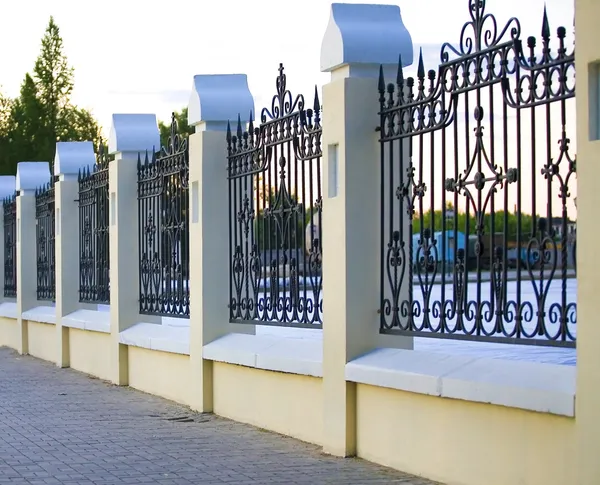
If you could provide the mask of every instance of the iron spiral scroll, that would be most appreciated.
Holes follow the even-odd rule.
[[[4,297],[9,298],[16,298],[17,292],[17,262],[16,219],[16,193],[3,199],[4,229]]]
[[[574,347],[576,340],[575,261],[576,223],[570,216],[574,209],[572,194],[576,185],[576,158],[569,147],[570,102],[575,96],[574,68],[575,54],[566,47],[566,28],[556,30],[557,48],[553,48],[549,18],[544,8],[540,43],[532,36],[523,41],[520,20],[512,17],[501,30],[483,0],[468,0],[469,21],[462,27],[458,45],[442,44],[438,69],[425,71],[423,53],[419,55],[416,77],[405,78],[401,58],[395,82],[387,85],[381,68],[379,83],[382,184],[381,211],[381,332],[417,336],[535,345]]]
[[[276,83],[276,92],[269,107],[262,108],[259,126],[255,126],[251,112],[246,130],[239,116],[234,134],[229,124],[226,137],[227,144],[230,220],[230,318],[231,322],[318,328],[322,326],[321,235],[322,209],[321,180],[321,108],[316,87],[312,109],[306,108],[304,95],[293,96],[288,88],[284,66],[280,65]]]
[[[175,115],[173,112],[169,137],[165,146],[161,147],[159,152],[146,153],[138,155],[138,189],[139,241],[140,262],[139,271],[139,298],[141,314],[182,318],[189,318],[190,313],[189,254],[189,155],[188,140],[180,133]]]

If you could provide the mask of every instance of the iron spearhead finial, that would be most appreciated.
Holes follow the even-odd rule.
[[[549,22],[547,14],[547,9],[545,4],[544,6],[543,21],[542,30],[541,35],[542,33],[542,38],[547,41],[549,41],[551,36]]]
[[[380,93],[384,95],[386,88],[383,70],[383,65],[380,65],[379,75],[378,88]]]
[[[399,87],[403,87],[404,83],[403,67],[402,62],[402,56],[400,53],[399,58],[398,64],[397,79],[397,84]]]
[[[422,48],[420,48],[417,77],[420,79],[424,79],[425,77],[425,72],[424,65]]]

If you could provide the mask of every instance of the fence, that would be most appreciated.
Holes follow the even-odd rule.
[[[189,279],[189,207],[188,194],[189,160],[187,139],[180,136],[174,114],[173,113],[170,136],[166,147],[162,147],[160,154],[152,153],[150,157],[147,152],[138,162],[138,198],[140,259],[139,274],[139,298],[141,314],[178,317],[189,317],[190,300]]]
[[[334,4],[321,57],[322,69],[333,77],[311,101],[291,93],[284,68],[280,66],[272,102],[256,114],[246,75],[196,75],[187,118],[195,132],[187,139],[173,117],[169,140],[157,151],[160,137],[155,115],[113,115],[110,140],[111,162],[101,153],[95,163],[91,144],[56,146],[56,206],[52,182],[35,193],[35,235],[33,188],[48,180],[48,162],[18,164],[17,216],[5,201],[5,283],[10,279],[10,260],[18,257],[18,299],[0,304],[0,344],[98,377],[172,399],[201,412],[211,412],[322,445],[326,453],[359,456],[450,484],[577,483],[579,454],[588,453],[587,470],[596,466],[598,404],[596,330],[592,297],[597,274],[593,257],[593,180],[580,181],[585,256],[578,275],[585,317],[577,321],[575,265],[577,173],[571,134],[574,54],[565,47],[564,29],[559,29],[556,49],[544,14],[541,41],[522,37],[518,19],[499,29],[482,0],[468,0],[470,20],[462,30],[459,46],[444,45],[435,70],[426,71],[425,56],[416,57],[414,78],[407,75],[409,41],[395,70],[402,24],[398,7]],[[596,171],[586,125],[580,140],[588,174]],[[37,261],[37,299],[54,299],[54,226],[56,231],[56,305],[36,302],[32,285]],[[463,438],[476,445],[468,455],[458,446]],[[0,182],[0,195],[12,194],[12,186]],[[110,311],[92,311],[98,303],[110,303]],[[526,345],[569,347],[541,351]],[[580,88],[586,109],[590,90]],[[523,461],[523,447],[536,455]],[[264,327],[298,327],[298,332]],[[553,449],[553,460],[543,459]]]
[[[103,146],[100,145],[98,159],[95,165],[80,172],[78,177],[79,189],[79,248],[80,252],[79,267],[79,301],[86,303],[109,303],[110,299],[109,271],[110,265],[109,236],[109,158]]]
[[[16,194],[12,196],[5,198],[3,202],[4,230],[4,297],[12,298],[16,298],[17,287],[16,254],[17,249],[16,232]]]
[[[284,68],[281,64],[276,82],[277,92],[270,107],[261,109],[260,126],[255,128],[251,112],[248,130],[244,132],[239,117],[235,135],[228,124],[227,137],[230,229],[229,234],[230,260],[230,322],[257,323],[297,327],[322,328],[321,238],[322,204],[321,179],[321,109],[316,88],[313,109],[306,108],[303,94],[293,97],[288,89]]]
[[[53,177],[47,185],[36,190],[35,197],[36,239],[37,279],[37,300],[46,301],[55,301],[55,247],[54,243],[55,233],[55,193],[54,186],[55,180]]]
[[[567,128],[568,110],[567,101],[575,97],[574,72],[575,53],[566,51],[564,27],[557,29],[558,50],[552,50],[549,22],[544,11],[541,47],[533,36],[522,42],[520,22],[514,18],[499,32],[495,18],[485,12],[485,2],[469,2],[471,20],[463,27],[459,46],[443,44],[439,69],[425,72],[422,54],[419,59],[417,77],[405,79],[400,66],[395,84],[386,84],[382,71],[379,84],[382,179],[381,219],[381,332],[388,333],[537,345],[575,346],[576,305],[568,251],[571,202],[570,189],[577,170]],[[549,222],[559,217],[558,230]],[[511,244],[518,249],[514,255],[508,251]]]

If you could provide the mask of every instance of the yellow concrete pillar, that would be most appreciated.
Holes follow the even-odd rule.
[[[152,157],[153,150],[159,150],[160,140],[156,117],[152,114],[113,114],[108,146],[110,154],[116,157],[109,165],[110,257],[110,313],[112,348],[112,381],[117,385],[128,385],[128,347],[120,343],[120,332],[142,321],[139,310],[139,233],[137,189],[138,174],[137,167],[139,155],[143,158],[146,152]],[[143,315],[143,321],[150,323],[160,323],[160,318]]]
[[[329,24],[323,39],[320,70],[331,73],[331,82],[323,87],[323,199],[323,296],[323,339],[324,451],[341,456],[350,456],[356,454],[356,387],[345,379],[345,366],[351,360],[378,347],[412,348],[412,338],[382,338],[379,333],[380,209],[381,172],[378,136],[375,130],[379,123],[378,79],[380,63],[391,80],[395,79],[400,53],[405,66],[412,63],[412,40],[402,22],[399,8],[395,6],[333,4]]]
[[[189,137],[189,192],[191,213],[190,222],[190,286],[194,295],[190,307],[190,321],[191,407],[197,411],[208,412],[213,411],[213,398],[212,361],[203,358],[203,346],[229,333],[255,333],[254,325],[237,325],[229,323],[228,297],[229,293],[228,236],[229,222],[226,138],[226,128],[228,119],[237,120],[238,114],[248,116],[254,107],[253,99],[250,93],[245,75],[195,75],[188,111],[188,122],[197,131]]]
[[[57,367],[69,367],[69,327],[62,327],[62,318],[81,308],[88,306],[79,304],[79,270],[80,252],[79,241],[78,182],[78,174],[81,169],[94,166],[95,160],[93,142],[57,142],[54,163],[54,174],[57,179],[55,183],[55,269],[56,304],[57,360]]]
[[[595,485],[600,483],[600,462],[598,452],[600,448],[600,301],[597,294],[600,283],[600,259],[598,255],[599,228],[598,209],[600,205],[600,192],[597,187],[600,176],[600,30],[597,25],[600,18],[600,2],[596,0],[575,0],[577,90],[576,95],[577,117],[577,167],[578,171],[577,206],[578,295],[576,423],[578,431],[579,485]]]
[[[17,319],[20,336],[17,351],[22,354],[28,354],[28,333],[27,322],[22,319],[23,313],[37,306],[37,290],[36,219],[35,190],[47,184],[51,177],[48,162],[19,162],[17,166],[16,183],[16,189],[18,194],[16,203],[17,217],[16,225],[17,231]]]

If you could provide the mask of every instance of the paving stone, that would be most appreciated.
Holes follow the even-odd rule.
[[[429,481],[411,476],[357,459],[341,459],[323,455],[318,447],[211,415],[195,414],[183,406],[127,388],[115,386],[68,369],[58,369],[55,365],[26,356],[20,356],[12,350],[0,347],[0,484],[23,485],[186,485],[337,484],[368,485],[375,484],[436,485]],[[183,415],[193,417],[193,422],[179,423],[164,418]]]

